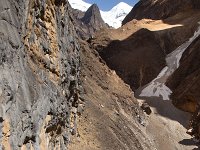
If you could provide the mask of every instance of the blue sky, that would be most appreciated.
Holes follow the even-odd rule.
[[[138,0],[84,0],[84,1],[92,4],[95,3],[99,6],[101,10],[109,10],[114,6],[120,2],[122,2],[122,1],[132,6],[134,6],[136,2],[137,4]]]

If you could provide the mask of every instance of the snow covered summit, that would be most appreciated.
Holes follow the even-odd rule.
[[[88,3],[87,3],[82,0],[68,0],[70,4],[72,7],[72,8],[80,10],[84,12],[88,10],[87,9],[92,5]]]
[[[109,11],[101,11],[101,14],[104,21],[111,26],[115,28],[119,28],[120,27],[123,20],[130,11],[131,11],[132,7],[129,5],[123,2],[121,2],[115,6]]]
[[[110,26],[114,27],[115,28],[119,28],[121,25],[123,20],[127,14],[131,11],[132,8],[133,7],[123,2],[120,2],[120,3],[113,7],[111,10],[107,11],[102,11],[101,9],[101,15],[105,23],[106,23]],[[88,3],[87,3],[82,0],[69,0],[70,5],[71,3],[72,8],[80,10],[84,12],[92,5]]]

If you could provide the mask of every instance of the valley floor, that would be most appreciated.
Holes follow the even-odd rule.
[[[155,143],[158,150],[193,150],[198,149],[198,147],[195,142],[191,139],[192,137],[186,133],[187,129],[186,129],[188,121],[185,120],[189,120],[189,114],[188,114],[177,109],[172,105],[171,101],[164,101],[158,98],[149,98],[145,100],[139,99],[139,101],[141,104],[145,102],[146,102],[150,105],[152,112],[150,116],[148,118],[148,124],[146,128],[146,131],[148,135],[152,138]]]

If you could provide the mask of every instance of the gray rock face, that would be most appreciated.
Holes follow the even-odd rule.
[[[11,0],[1,0],[0,3],[0,136],[0,145],[1,149],[19,149],[23,148],[32,149],[53,149],[57,148],[62,149],[66,149],[70,136],[71,132],[75,133],[76,127],[76,111],[70,111],[78,108],[79,100],[78,92],[79,82],[79,47],[73,25],[70,18],[69,9],[69,5],[67,1],[49,0],[19,0],[15,1]]]

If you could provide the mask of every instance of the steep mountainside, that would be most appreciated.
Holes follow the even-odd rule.
[[[14,1],[10,0],[1,0],[0,3],[0,75],[0,127],[1,140],[0,145],[1,149],[66,149],[70,138],[71,133],[76,133],[76,121],[77,115],[76,110],[79,104],[78,86],[79,82],[79,46],[74,28],[70,18],[69,10],[70,8],[67,1],[49,0],[45,1],[27,0]]]
[[[194,7],[197,8],[199,7],[199,1],[197,0],[176,0],[176,2],[175,4],[173,0],[140,0],[134,7],[131,11],[125,18],[122,23],[123,25],[130,21],[134,19],[138,19],[139,20],[145,18],[158,20],[159,19],[165,19],[169,17],[173,16],[178,13],[182,12],[187,11]]]
[[[73,139],[70,145],[70,150],[83,150],[81,149],[90,150],[98,150],[102,149],[109,150],[117,149],[146,150],[150,150],[155,148],[153,142],[150,137],[146,134],[145,129],[147,123],[146,121],[146,117],[143,112],[139,106],[138,101],[134,98],[134,94],[128,85],[127,85],[116,75],[115,71],[110,70],[99,56],[97,52],[89,47],[88,43],[83,42],[81,48],[81,67],[82,65],[81,74],[81,79],[84,90],[83,95],[86,104],[85,106],[85,110],[82,115],[78,124],[80,125],[78,129],[79,137]]]
[[[174,71],[174,67],[170,74],[173,73],[169,78],[165,76],[166,79],[158,78],[164,80],[168,79],[166,84],[169,88],[171,94],[172,103],[178,108],[184,111],[189,112],[193,114],[193,116],[190,122],[191,129],[187,132],[199,140],[200,138],[199,125],[200,121],[200,117],[199,113],[200,109],[199,104],[199,88],[200,88],[198,80],[199,76],[199,65],[200,67],[199,60],[199,30],[196,37],[192,36],[193,40],[190,39],[188,43],[189,48],[186,43],[180,46],[181,47],[176,50],[181,51],[184,49],[183,57],[182,54],[183,53],[177,54],[177,56],[175,51],[168,56],[167,56],[166,60],[169,64],[173,62],[171,55],[176,55],[176,59],[177,58],[181,58],[180,65],[178,62],[178,68]],[[191,12],[191,10],[195,11],[199,14],[200,2],[197,0],[191,0],[187,1],[183,0],[176,1],[175,5],[171,5],[172,1],[168,0],[164,0],[154,1],[149,0],[145,1],[140,1],[133,9],[128,16],[124,19],[123,24],[128,22],[133,19],[151,18],[152,19],[164,19],[164,22],[169,23],[166,18],[168,18],[171,16],[175,16],[178,20],[178,17],[182,14]],[[191,21],[194,19],[195,14],[190,16],[186,17],[188,21]],[[159,75],[164,76],[160,74],[162,73],[167,74],[162,70]],[[186,26],[186,21],[184,21],[183,25]],[[149,94],[151,92],[149,91],[145,91]],[[199,22],[199,18],[195,21]],[[192,22],[189,24],[193,24]],[[173,66],[173,64],[170,65]],[[146,94],[141,94],[144,95]]]

